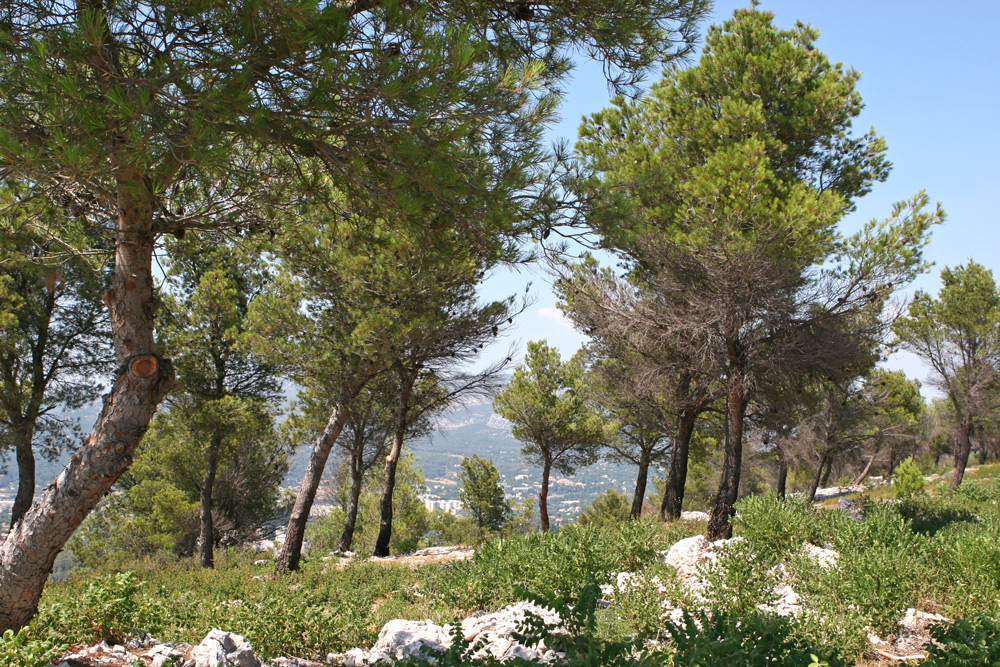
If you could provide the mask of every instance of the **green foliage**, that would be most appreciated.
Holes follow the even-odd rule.
[[[738,539],[727,544],[722,554],[703,568],[704,578],[708,585],[707,596],[714,609],[723,611],[738,617],[754,613],[759,605],[768,606],[777,600],[774,590],[779,581],[778,574],[769,568],[762,566],[766,561],[758,552],[750,540]]]
[[[607,489],[605,493],[595,497],[591,504],[583,509],[576,520],[582,525],[591,525],[602,528],[611,528],[629,520],[631,506],[628,496],[613,489]]]
[[[784,499],[770,494],[747,496],[736,505],[736,515],[732,522],[739,534],[752,544],[756,554],[764,565],[773,565],[787,560],[800,550],[804,543],[819,541],[822,523],[821,518],[811,503],[802,498],[789,497]]]
[[[907,498],[924,493],[925,481],[921,470],[911,456],[902,461],[896,469],[892,482],[893,486],[893,493],[896,498]]]
[[[675,648],[671,664],[675,667],[708,667],[722,664],[737,667],[766,667],[772,665],[808,665],[810,660],[816,661],[814,656],[832,667],[846,667],[850,664],[833,648],[812,646],[801,634],[791,618],[751,613],[740,615],[715,610],[710,614],[701,611],[693,614],[685,613],[681,622],[668,621],[666,627]]]
[[[7,667],[44,667],[53,663],[62,652],[62,647],[56,645],[50,640],[40,640],[32,638],[28,627],[22,627],[17,633],[8,629],[0,637],[0,662]]]
[[[134,571],[111,574],[88,584],[78,597],[68,599],[47,609],[44,622],[58,636],[78,638],[88,638],[92,641],[105,641],[109,643],[122,643],[126,637],[139,635],[144,632],[159,634],[166,611],[164,601],[153,599],[143,594],[144,584]]]
[[[459,475],[460,490],[459,495],[465,510],[469,512],[478,527],[492,531],[501,530],[510,518],[512,510],[500,482],[500,476],[492,460],[487,461],[476,455],[463,458]]]
[[[930,630],[932,642],[928,644],[928,658],[921,664],[931,667],[970,667],[1000,664],[1000,620],[986,616],[981,616],[947,623],[934,624]]]

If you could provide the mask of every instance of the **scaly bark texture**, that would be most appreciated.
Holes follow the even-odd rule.
[[[155,354],[153,324],[157,304],[152,279],[152,257],[154,242],[151,226],[154,199],[143,176],[126,168],[118,169],[120,207],[112,283],[104,298],[111,318],[114,349],[119,366],[116,379],[91,432],[80,451],[7,536],[0,549],[0,631],[22,627],[35,615],[43,587],[57,556],[70,536],[130,465],[134,453],[157,408],[175,382],[172,364]]]

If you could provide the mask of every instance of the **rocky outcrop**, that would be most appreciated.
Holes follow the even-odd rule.
[[[182,667],[262,667],[262,663],[256,656],[251,645],[244,637],[213,628],[199,645],[193,649],[190,659],[184,663]]]
[[[255,653],[251,645],[244,637],[214,628],[197,647],[184,643],[159,643],[153,640],[110,646],[104,643],[79,648],[63,656],[53,667],[138,667],[163,667],[167,665],[185,667],[264,667]]]
[[[550,663],[559,656],[542,644],[530,647],[518,643],[513,636],[524,624],[529,615],[538,616],[546,626],[558,629],[562,621],[557,613],[529,602],[519,602],[495,613],[478,615],[465,619],[457,626],[436,624],[428,620],[422,621],[392,620],[384,626],[371,650],[356,648],[340,654],[329,654],[328,659],[331,663],[352,667],[390,663],[421,655],[427,650],[442,651],[451,647],[457,632],[470,646],[470,659],[489,657],[502,661],[518,658],[540,663]]]

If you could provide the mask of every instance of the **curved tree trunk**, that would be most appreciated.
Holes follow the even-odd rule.
[[[956,452],[954,463],[954,472],[952,481],[950,487],[953,490],[957,488],[963,480],[971,450],[972,426],[971,419],[967,414],[962,422],[960,432],[960,437]]]
[[[377,557],[384,557],[390,555],[390,545],[392,529],[393,509],[393,498],[396,471],[408,425],[410,401],[413,385],[416,379],[416,372],[406,371],[401,374],[400,399],[396,428],[390,453],[386,458],[386,465],[383,492],[380,501],[380,528],[373,553]]]
[[[200,563],[203,568],[214,568],[214,526],[212,513],[213,509],[212,498],[218,465],[218,461],[222,440],[222,433],[216,433],[213,437],[209,447],[207,466],[200,490]]]
[[[680,518],[684,496],[689,455],[690,442],[698,414],[696,409],[684,409],[679,417],[674,437],[670,466],[663,500],[661,505],[660,514],[661,519],[667,521],[673,521]]]
[[[16,463],[18,470],[18,488],[12,510],[10,528],[11,531],[27,512],[33,501],[36,484],[35,475],[36,463],[32,448],[33,425],[26,425],[18,430],[18,440],[15,446]]]
[[[742,460],[742,448],[743,430],[747,399],[742,368],[736,363],[731,363],[728,382],[725,431],[724,458],[718,491],[708,527],[708,540],[729,539],[732,535],[732,527],[729,522],[730,517],[735,513],[734,506],[738,497]]]
[[[825,470],[822,479],[821,483],[824,488],[828,487],[830,482],[830,478],[832,473],[833,458],[832,456],[827,459]]]
[[[636,482],[630,512],[630,518],[635,519],[640,518],[645,496],[647,483],[650,454],[647,450],[643,450],[640,457]]]
[[[330,452],[341,432],[347,419],[351,405],[367,380],[367,376],[360,382],[346,386],[325,427],[316,440],[286,528],[285,540],[276,563],[276,572],[299,569],[305,530]]]
[[[551,469],[551,461],[546,457],[543,467],[543,473],[542,484],[539,495],[540,528],[542,532],[549,532],[550,526],[547,502]]]
[[[117,170],[119,213],[112,283],[104,298],[111,317],[113,343],[119,367],[115,381],[92,430],[80,451],[8,534],[0,549],[0,630],[25,626],[35,614],[42,589],[56,558],[70,536],[125,471],[158,406],[175,382],[172,363],[155,355],[153,324],[157,304],[151,270],[154,238],[151,230],[155,198],[142,174],[121,165]]]

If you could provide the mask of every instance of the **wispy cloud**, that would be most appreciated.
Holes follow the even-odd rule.
[[[569,330],[573,330],[573,323],[567,318],[566,318],[562,311],[557,308],[542,307],[538,309],[537,314],[539,318],[550,320]]]

